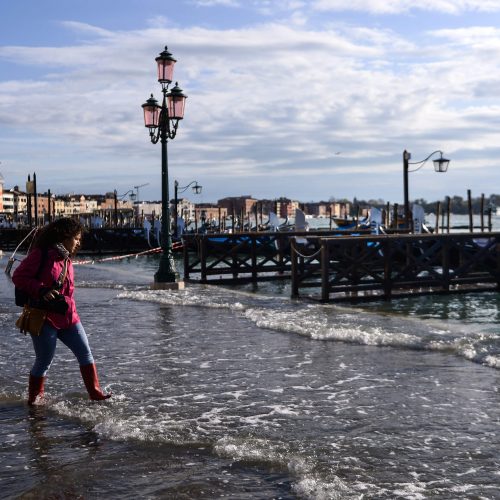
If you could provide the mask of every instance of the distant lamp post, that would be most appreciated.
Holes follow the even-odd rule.
[[[178,215],[178,193],[182,193],[186,191],[191,186],[194,194],[200,194],[202,190],[202,186],[196,181],[190,182],[187,186],[179,187],[178,180],[174,180],[174,185],[174,233],[177,238],[178,236],[178,225],[177,221]]]
[[[117,195],[117,190],[115,189],[113,193],[114,197],[114,226],[117,227],[118,225],[118,200],[122,201],[127,194],[129,195],[129,199],[133,202],[135,200],[136,196],[136,195],[132,189],[121,195]]]
[[[178,281],[178,274],[175,269],[172,250],[170,227],[167,140],[175,138],[179,122],[184,116],[185,102],[187,98],[177,84],[169,91],[169,86],[173,79],[173,72],[176,61],[166,47],[156,59],[158,71],[158,80],[162,88],[163,98],[161,107],[152,95],[143,105],[145,127],[149,129],[150,139],[153,144],[161,142],[161,175],[162,197],[161,245],[162,251],[158,270],[154,275],[155,286],[161,288],[161,283],[170,284]]]
[[[414,172],[422,168],[429,159],[436,154],[439,153],[441,156],[433,161],[435,171],[443,173],[447,171],[450,160],[443,157],[443,153],[441,150],[437,150],[432,153],[423,160],[416,162],[410,162],[411,157],[411,153],[405,150],[403,153],[404,177],[404,211],[405,227],[410,228],[409,220],[410,221],[409,197],[408,180],[408,176],[409,172]],[[409,169],[410,165],[420,165],[412,170]]]

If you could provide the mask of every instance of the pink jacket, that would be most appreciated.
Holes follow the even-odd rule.
[[[15,270],[12,277],[15,286],[26,292],[32,297],[36,299],[40,299],[40,288],[51,288],[54,282],[59,278],[64,266],[64,260],[57,249],[53,248],[49,248],[44,264],[37,277],[36,276],[42,256],[42,250],[36,247],[27,255]],[[68,265],[66,277],[60,292],[64,297],[69,306],[65,315],[49,311],[47,315],[47,319],[55,329],[64,329],[80,321],[76,308],[74,297],[74,272],[72,262],[68,258]]]

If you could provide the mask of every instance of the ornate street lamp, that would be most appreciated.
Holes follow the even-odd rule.
[[[178,234],[178,225],[177,221],[178,213],[178,193],[182,193],[186,191],[191,186],[194,194],[200,194],[202,190],[202,186],[196,181],[192,181],[187,185],[183,187],[179,187],[177,179],[174,182],[174,233],[177,238]]]
[[[179,121],[184,118],[185,101],[187,97],[182,91],[177,84],[169,91],[169,86],[173,79],[174,66],[176,61],[166,47],[156,59],[158,70],[158,80],[162,88],[163,98],[161,107],[152,95],[143,105],[145,127],[150,129],[150,140],[154,145],[160,141],[162,146],[161,165],[162,204],[161,242],[162,254],[160,260],[159,268],[154,277],[155,285],[163,283],[174,283],[178,281],[178,274],[175,269],[172,250],[172,244],[170,230],[169,192],[168,185],[168,167],[167,144],[168,139],[174,139],[176,135]]]
[[[404,213],[405,227],[410,227],[409,221],[410,221],[409,199],[408,188],[408,172],[414,172],[422,168],[429,159],[438,152],[441,156],[433,161],[435,171],[443,173],[447,171],[450,160],[443,157],[443,153],[440,149],[433,152],[422,161],[414,162],[410,162],[411,157],[411,153],[405,150],[403,153],[404,179]],[[412,170],[408,169],[410,165],[419,165],[418,167]]]

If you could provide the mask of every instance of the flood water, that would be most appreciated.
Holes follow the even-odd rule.
[[[88,335],[104,388],[114,391],[111,400],[93,403],[87,399],[76,361],[63,344],[59,344],[46,386],[46,405],[30,409],[26,404],[28,373],[34,358],[30,338],[20,334],[13,324],[20,311],[13,303],[13,286],[3,273],[0,282],[0,489],[3,498],[198,498],[415,499],[500,498],[500,393],[500,295],[496,293],[423,297],[354,305],[336,305],[292,300],[287,283],[268,283],[257,286],[221,287],[192,284],[183,291],[153,291],[148,288],[158,264],[157,256],[75,266],[79,312]],[[5,254],[0,264],[3,269],[7,261]]]

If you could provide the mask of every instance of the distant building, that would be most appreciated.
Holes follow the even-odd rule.
[[[300,207],[301,204],[297,201],[296,201],[283,197],[276,199],[276,205],[277,215],[282,218],[293,217],[295,216],[295,210]]]
[[[9,191],[3,191],[2,194],[2,199],[1,204],[3,213],[14,214],[15,204],[14,193],[13,193]]]
[[[178,217],[181,217],[185,220],[194,220],[195,216],[195,203],[191,202],[188,198],[181,198],[177,200],[177,211]],[[175,203],[173,199],[171,201],[171,207],[172,213],[175,212]]]
[[[226,209],[228,214],[230,215],[233,213],[237,216],[243,212],[244,216],[250,213],[254,210],[254,206],[257,202],[257,199],[252,198],[249,194],[248,196],[233,197],[229,197],[218,200],[217,205],[223,209]]]
[[[195,220],[200,221],[211,222],[209,223],[218,222],[220,217],[221,219],[225,219],[229,214],[226,208],[221,207],[217,204],[204,203],[200,203],[195,205]]]
[[[302,204],[303,209],[306,214],[320,217],[331,217],[329,216],[340,218],[348,217],[350,213],[351,209],[351,204],[347,202],[327,202],[321,201],[319,202],[311,202]]]
[[[150,202],[146,201],[141,201],[139,202],[134,202],[134,208],[136,215],[140,217],[153,218],[160,218],[162,211],[162,205],[161,201],[154,201]]]

